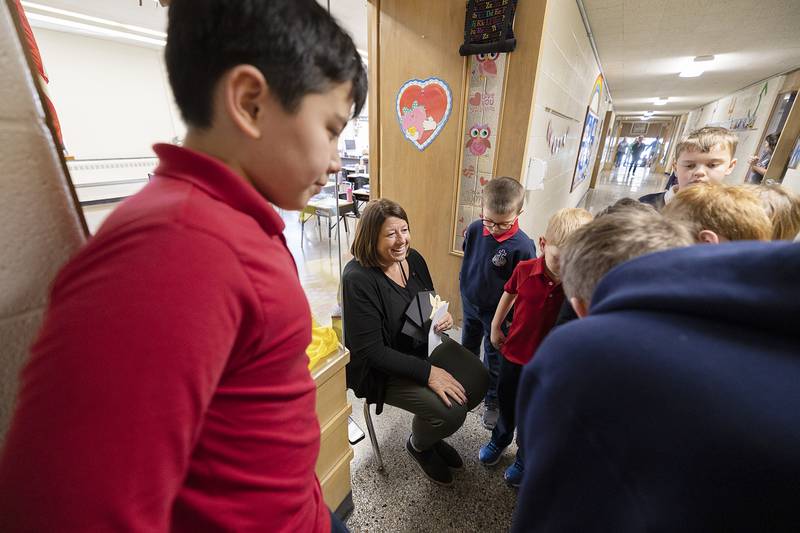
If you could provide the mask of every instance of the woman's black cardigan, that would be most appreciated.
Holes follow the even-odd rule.
[[[353,258],[345,267],[342,279],[343,324],[345,343],[350,352],[350,361],[346,368],[347,384],[357,396],[376,404],[376,413],[380,413],[384,403],[386,381],[389,376],[406,378],[423,386],[427,385],[431,365],[427,360],[427,348],[425,343],[410,353],[398,349],[405,339],[400,332],[404,322],[405,304],[402,309],[397,305],[398,295],[391,292],[401,290],[378,267],[364,267]],[[409,281],[407,285],[411,291],[433,290],[433,284],[425,259],[412,248],[407,256]]]

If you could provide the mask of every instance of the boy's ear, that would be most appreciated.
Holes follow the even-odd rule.
[[[542,253],[546,245],[546,241],[545,237],[541,236],[540,235],[538,243],[540,252],[541,251]]]
[[[234,125],[247,136],[253,139],[260,139],[262,134],[261,120],[268,104],[269,88],[263,75],[258,69],[251,65],[237,65],[228,72],[222,79],[223,86],[222,90],[224,110]]]
[[[588,314],[588,307],[587,303],[577,297],[573,297],[568,300],[579,318],[585,318]]]
[[[698,235],[698,243],[716,244],[720,244],[720,237],[714,232],[710,230],[701,230]]]
[[[726,176],[731,174],[735,168],[738,161],[736,158],[733,158],[726,172]]]

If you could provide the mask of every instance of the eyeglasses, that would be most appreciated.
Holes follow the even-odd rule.
[[[490,219],[486,218],[481,219],[483,226],[487,228],[492,229],[496,227],[502,230],[507,230],[513,227],[514,223],[516,222],[518,217],[515,217],[512,221],[508,222],[496,222]]]

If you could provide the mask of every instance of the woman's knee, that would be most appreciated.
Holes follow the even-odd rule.
[[[465,420],[468,410],[466,405],[460,405],[451,399],[452,406],[448,407],[442,402],[440,408],[436,408],[431,414],[432,415],[428,421],[432,426],[436,427],[449,428],[454,432],[462,426]]]

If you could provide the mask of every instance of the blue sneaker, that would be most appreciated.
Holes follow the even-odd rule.
[[[516,459],[514,463],[505,470],[504,475],[504,479],[508,485],[514,488],[519,488],[521,484],[523,478],[524,470],[524,466],[520,460]]]
[[[478,458],[481,463],[486,466],[492,466],[498,463],[505,448],[505,447],[498,447],[494,441],[490,440],[488,443],[480,448]]]

